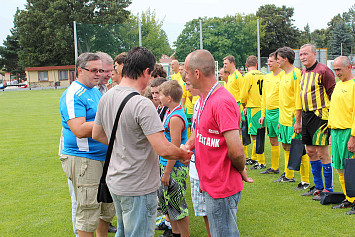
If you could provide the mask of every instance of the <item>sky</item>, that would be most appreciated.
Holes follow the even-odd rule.
[[[251,0],[244,1],[228,0],[182,0],[178,1],[150,0],[132,0],[132,4],[127,8],[135,15],[139,13],[144,12],[148,9],[155,11],[157,19],[164,22],[163,29],[167,34],[171,46],[184,28],[185,23],[200,17],[223,17],[227,15],[235,15],[236,13],[247,14],[256,13],[259,7],[266,4],[274,4],[280,7],[283,5],[294,8],[294,25],[302,30],[308,22],[311,30],[326,28],[328,23],[333,17],[339,13],[347,12],[355,2],[347,0],[339,0],[335,1],[327,0]],[[6,36],[10,34],[10,30],[13,26],[13,20],[17,7],[21,10],[25,9],[26,0],[0,0],[0,4],[3,9],[0,19],[0,45],[6,38]]]

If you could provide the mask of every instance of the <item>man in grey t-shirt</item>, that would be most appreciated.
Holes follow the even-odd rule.
[[[156,192],[160,184],[159,179],[159,155],[167,159],[179,159],[184,163],[188,163],[191,153],[177,147],[166,140],[163,131],[163,127],[153,104],[150,100],[142,96],[134,96],[127,103],[120,117],[106,180],[114,201],[117,217],[118,236],[154,236],[154,232],[157,203]],[[120,84],[107,92],[100,100],[93,130],[93,138],[103,143],[108,144],[117,111],[124,98],[133,91],[139,92],[146,87],[150,78],[150,73],[153,69],[156,61],[152,52],[143,47],[134,47],[127,55],[122,72],[122,80]]]

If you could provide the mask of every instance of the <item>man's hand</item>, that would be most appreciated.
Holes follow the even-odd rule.
[[[181,144],[180,146],[180,150],[181,148],[185,153],[186,151],[186,156],[182,159],[179,160],[182,164],[187,165],[190,163],[191,157],[193,153],[193,152],[188,149],[188,145]]]
[[[247,110],[246,106],[243,110],[243,115],[246,116],[247,114]]]
[[[293,129],[294,133],[298,134],[302,132],[302,126],[301,122],[295,122]]]
[[[355,152],[355,137],[353,136],[351,136],[348,142],[348,150],[353,153]]]
[[[162,177],[162,183],[166,186],[168,187],[169,185],[170,177],[170,173],[168,172],[164,172],[163,176]]]
[[[263,125],[265,117],[260,117],[259,122],[260,125]]]

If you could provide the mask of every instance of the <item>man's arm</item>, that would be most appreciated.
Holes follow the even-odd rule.
[[[190,160],[192,153],[191,151],[189,152],[186,151],[177,147],[173,144],[169,142],[168,141],[164,135],[165,134],[161,131],[147,136],[148,141],[149,141],[156,153],[166,159],[171,160],[180,160],[180,162],[184,164],[188,164]]]
[[[296,110],[296,115],[295,122],[293,130],[294,130],[294,133],[298,134],[302,132],[302,110]]]
[[[228,150],[228,156],[234,168],[235,168],[241,173],[243,172],[245,168],[245,164],[246,160],[244,154],[243,147],[240,139],[240,135],[238,130],[231,130],[223,133],[223,134],[225,138]]]
[[[76,137],[81,138],[85,138],[92,137],[92,131],[94,123],[93,121],[87,123],[85,117],[77,117],[67,121],[67,123],[70,129]]]
[[[92,138],[97,141],[106,145],[108,145],[108,139],[104,130],[102,126],[98,124],[94,123],[93,129],[92,132]]]
[[[335,79],[335,77],[333,71],[330,70],[332,69],[327,68],[327,71],[326,69],[322,79],[322,83],[324,86],[326,90],[326,92],[329,98],[330,99],[336,84]]]

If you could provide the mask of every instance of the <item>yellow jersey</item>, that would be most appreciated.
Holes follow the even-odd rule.
[[[355,137],[355,79],[353,79],[345,82],[339,81],[336,85],[332,94],[330,105],[328,123],[328,127],[332,129],[351,129],[351,135]]]
[[[266,110],[271,110],[280,108],[279,107],[279,85],[281,76],[281,72],[275,76],[272,71],[271,73],[266,74],[265,77],[263,84],[262,93],[261,112],[261,116],[264,117],[266,116]]]
[[[243,85],[240,93],[241,103],[246,103],[246,107],[251,108],[260,108],[261,106],[261,99],[264,76],[260,71],[256,70],[253,70],[246,73],[243,80]]]
[[[300,85],[301,76],[301,72],[298,68],[294,68],[293,71],[287,74],[283,70],[280,74],[281,77],[279,85],[279,123],[282,125],[292,127],[293,125],[293,120],[296,116],[296,110],[301,110]]]
[[[225,86],[228,91],[233,95],[237,102],[240,102],[240,91],[242,87],[243,83],[243,77],[241,73],[237,70],[236,71],[229,75],[228,77],[228,81]]]

